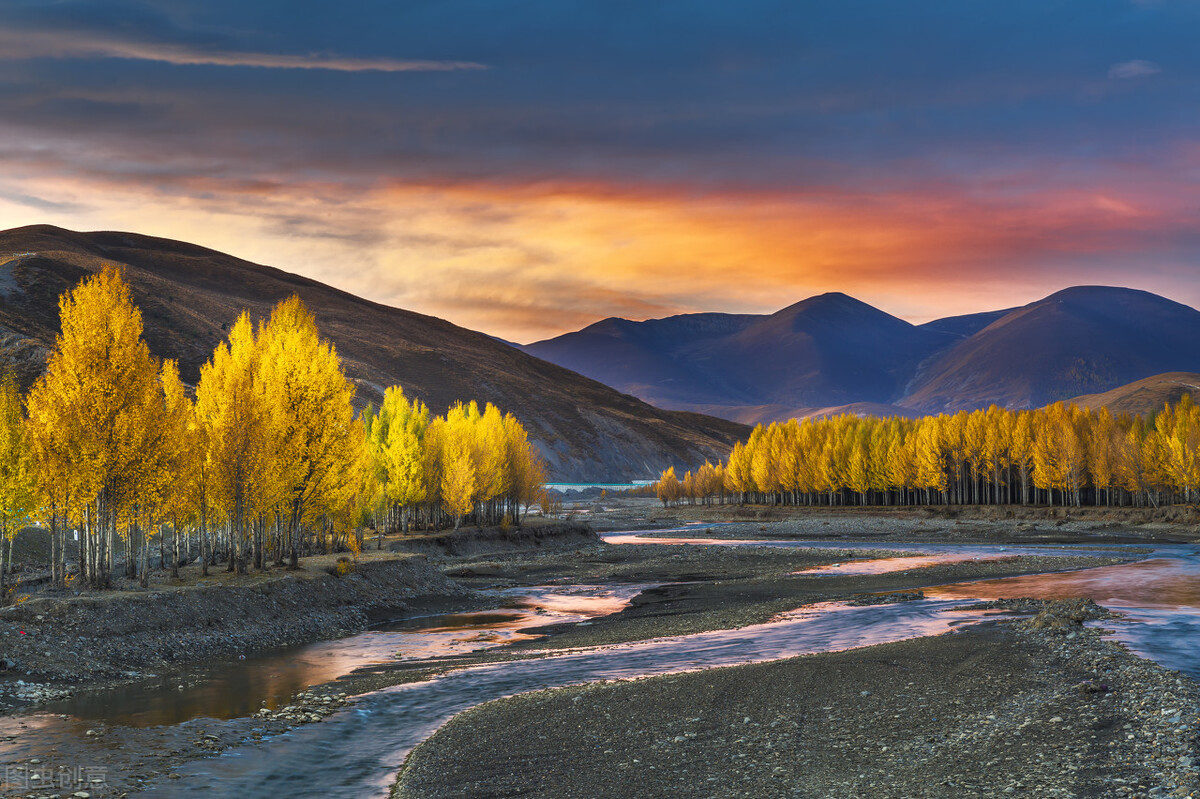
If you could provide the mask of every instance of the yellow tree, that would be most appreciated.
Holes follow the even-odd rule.
[[[33,450],[38,456],[39,481],[43,486],[51,480],[63,480],[84,521],[81,562],[86,579],[96,587],[108,584],[117,521],[132,499],[147,458],[156,455],[158,431],[146,424],[164,405],[158,365],[142,339],[142,320],[121,273],[110,266],[59,298],[62,333],[57,337],[44,374],[33,386],[27,399]]]
[[[37,486],[28,443],[28,436],[22,406],[22,399],[12,372],[6,372],[0,380],[0,605],[7,600],[6,575],[11,568],[13,551],[12,546],[15,536],[29,521],[37,503]]]
[[[409,528],[410,508],[426,499],[427,493],[425,474],[424,439],[429,423],[429,411],[419,399],[414,399],[410,404],[399,386],[388,387],[378,412],[370,421],[368,444],[372,462],[383,487],[383,500],[390,510],[395,507],[401,515],[398,523],[406,532]]]
[[[267,397],[260,374],[262,358],[248,314],[242,313],[231,329],[228,342],[219,344],[211,360],[203,366],[196,392],[195,412],[205,450],[206,479],[211,511],[224,522],[228,531],[228,569],[244,573],[247,523],[264,504],[279,495],[278,470],[274,465],[279,438],[270,406],[275,402]]]
[[[540,497],[546,479],[544,463],[534,446],[529,442],[527,432],[516,417],[509,414],[504,417],[504,427],[511,459],[511,469],[510,498],[516,523],[520,525],[521,520],[520,516],[522,506],[528,507]]]
[[[746,495],[752,488],[753,483],[751,473],[750,452],[741,441],[735,443],[734,447],[728,459],[725,471],[725,489],[739,495],[739,502],[743,504],[746,502]]]
[[[274,464],[288,515],[287,544],[293,569],[298,565],[300,528],[335,510],[349,486],[358,486],[353,470],[357,454],[354,444],[353,384],[346,378],[334,346],[320,338],[314,317],[295,294],[275,306],[268,322],[260,328],[259,337],[263,356],[257,366],[276,438]]]
[[[202,506],[201,491],[202,471],[199,467],[202,451],[198,444],[193,405],[180,379],[177,364],[169,359],[163,363],[161,380],[164,394],[163,438],[162,461],[152,478],[157,481],[156,492],[159,496],[163,513],[171,519],[172,536],[171,577],[178,577],[181,556],[180,541],[181,528],[193,520]]]
[[[474,453],[471,438],[471,422],[469,411],[460,403],[448,411],[443,427],[440,457],[440,487],[441,499],[447,511],[454,519],[454,528],[459,529],[463,517],[472,511],[477,489],[476,468],[473,459]]]
[[[682,494],[683,488],[675,473],[674,465],[662,472],[659,480],[655,486],[656,495],[665,507],[678,501]]]

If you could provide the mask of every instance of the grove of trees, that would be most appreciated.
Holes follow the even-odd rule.
[[[1106,409],[1093,410],[1060,403],[1042,409],[1013,411],[993,406],[985,410],[913,419],[845,416],[756,426],[747,441],[737,443],[725,464],[706,464],[679,479],[672,467],[655,484],[655,493],[665,504],[700,501],[806,505],[1014,504],[1155,506],[1200,500],[1200,409],[1186,396],[1151,416],[1114,416]]]
[[[13,535],[31,522],[44,526],[50,538],[52,585],[76,578],[96,588],[110,585],[115,563],[123,562],[126,575],[147,584],[153,555],[177,577],[181,561],[199,558],[203,572],[221,562],[229,572],[296,564],[301,554],[360,549],[364,526],[438,527],[473,520],[479,523],[520,522],[520,510],[537,499],[544,479],[542,464],[519,421],[490,405],[458,404],[436,418],[419,400],[408,401],[399,387],[388,388],[382,406],[354,413],[354,384],[346,378],[334,345],[320,338],[314,318],[297,296],[282,301],[256,326],[244,312],[204,366],[194,392],[182,383],[176,362],[154,358],[144,341],[141,315],[119,270],[109,267],[60,297],[61,331],[44,372],[24,398],[11,375],[0,380],[0,602],[6,594],[4,581],[11,565]]]

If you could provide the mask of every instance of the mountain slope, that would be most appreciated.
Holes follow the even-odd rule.
[[[731,382],[761,402],[815,408],[858,402],[888,403],[899,396],[913,368],[922,359],[948,343],[947,335],[921,329],[844,294],[828,293],[800,301],[704,349],[706,358]]]
[[[57,297],[81,278],[109,263],[122,265],[144,318],[146,340],[156,355],[178,359],[183,379],[194,384],[204,363],[243,308],[258,318],[266,315],[274,303],[295,292],[309,305],[323,334],[335,342],[349,376],[357,383],[359,402],[379,401],[386,386],[396,383],[440,413],[456,400],[490,401],[521,419],[547,459],[553,479],[565,481],[617,480],[648,477],[670,464],[691,466],[707,458],[724,457],[733,441],[749,432],[742,425],[693,414],[664,411],[483,335],[428,316],[380,305],[302,277],[186,243],[126,233],[76,233],[47,225],[0,231],[0,344],[4,356],[28,382],[39,372],[58,329]]]
[[[1149,415],[1162,409],[1164,405],[1177,403],[1184,394],[1190,395],[1194,400],[1200,400],[1200,374],[1189,372],[1170,372],[1149,377],[1116,388],[1103,393],[1078,396],[1067,401],[1077,405],[1094,409],[1106,406],[1112,414]]]
[[[661,407],[688,407],[710,403],[720,404],[745,402],[749,399],[727,384],[721,376],[705,369],[703,362],[694,363],[684,354],[710,341],[738,332],[762,316],[708,313],[683,315],[637,322],[616,318],[606,319],[575,332],[523,346],[527,353],[572,370]]]
[[[1120,288],[1085,286],[1067,289],[1011,312],[923,365],[908,394],[897,404],[927,412],[980,408],[993,403],[1013,408],[1035,407],[1086,393],[1097,393],[1159,373],[1174,371],[1200,371],[1200,311],[1147,292]]]
[[[919,325],[921,329],[948,334],[956,338],[968,338],[1009,313],[1013,312],[1017,308],[1009,308],[1001,310],[985,312],[942,318]]]

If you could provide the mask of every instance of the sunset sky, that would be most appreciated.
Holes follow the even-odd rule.
[[[1186,0],[1034,0],[914,2],[653,2],[649,0],[498,2],[447,0],[163,0],[159,2],[4,0],[0,2],[0,228],[45,222],[79,230],[120,229],[187,240],[318,279],[358,294],[522,342],[548,337],[612,315],[641,319],[697,310],[769,312],[824,290],[843,291],[912,321],[1022,304],[1069,285],[1095,283],[1138,287],[1200,306],[1200,4]]]

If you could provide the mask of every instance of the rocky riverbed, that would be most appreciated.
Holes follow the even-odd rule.
[[[458,716],[411,754],[393,791],[395,799],[428,799],[518,795],[546,797],[780,797],[1189,796],[1200,787],[1197,777],[1200,692],[1191,680],[1132,655],[1079,622],[1107,615],[1092,605],[1055,604],[1034,623],[991,623],[942,636],[761,664],[540,692],[487,703]]]
[[[487,787],[550,796],[983,796],[1006,792],[1044,796],[1188,795],[1197,703],[1192,681],[1134,657],[1080,624],[1093,610],[1059,625],[1021,626],[991,623],[950,635],[758,665],[552,691],[489,704],[457,718],[415,752],[397,788],[403,797],[495,795]],[[255,601],[273,608],[273,591],[309,603],[315,585],[321,610],[300,639],[363,628],[383,610],[433,595],[471,607],[484,590],[559,583],[653,583],[622,612],[583,623],[543,628],[546,637],[474,654],[432,661],[380,664],[302,691],[279,707],[223,722],[199,719],[169,727],[130,728],[102,723],[54,755],[76,762],[104,762],[112,779],[97,796],[115,796],[169,783],[189,761],[329,718],[363,692],[419,680],[456,667],[544,656],[561,650],[754,625],[799,608],[830,600],[862,605],[919,599],[922,588],[941,583],[1110,564],[1145,554],[1112,551],[1105,537],[1083,536],[1096,550],[1063,558],[1047,554],[952,562],[877,574],[796,574],[816,566],[893,554],[887,538],[870,535],[874,519],[845,517],[826,549],[604,544],[587,535],[557,547],[530,539],[506,551],[496,539],[460,548],[424,541],[426,557],[382,552],[377,561],[408,565],[364,568],[348,579],[313,573],[294,587],[246,586],[236,609],[216,604],[226,631],[213,631],[213,652],[236,652],[242,641],[274,641],[268,629],[281,615],[242,621]],[[152,593],[137,597],[102,630],[115,649],[123,631],[145,638],[132,658],[100,647],[102,665],[120,671],[179,667],[154,646],[178,632],[167,619],[148,624],[138,617],[164,599]],[[743,537],[807,537],[782,522],[744,523]],[[22,623],[50,637],[53,626],[28,604],[20,609]],[[835,537],[853,540],[852,526],[866,528],[870,550],[839,548]],[[647,506],[636,504],[614,515],[613,526],[634,527]],[[89,644],[89,633],[76,622],[61,643]],[[27,643],[19,663],[37,664],[39,647]],[[443,771],[441,787],[435,784],[440,762],[469,759]],[[58,657],[40,668],[44,675],[73,660]],[[413,570],[397,581],[388,569]],[[218,604],[227,587],[211,588]],[[51,681],[30,690],[58,690]],[[801,524],[825,526],[817,516]]]

